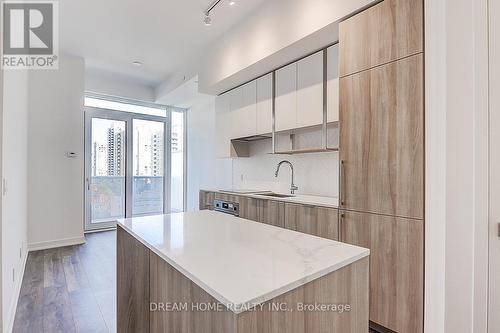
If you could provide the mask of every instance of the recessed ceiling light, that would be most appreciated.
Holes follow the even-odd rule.
[[[234,0],[229,0],[229,4],[230,6],[234,6],[236,3],[236,1]]]
[[[209,15],[207,13],[204,18],[204,24],[207,26],[211,26],[212,22],[212,21]]]
[[[138,61],[133,61],[133,63],[131,63],[135,66],[139,66],[137,67],[142,66],[142,62]]]

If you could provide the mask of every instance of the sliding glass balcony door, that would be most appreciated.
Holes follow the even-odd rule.
[[[117,219],[126,217],[161,214],[170,212],[169,189],[170,185],[170,140],[166,140],[170,135],[169,114],[165,112],[165,117],[160,116],[110,110],[93,107],[85,107],[86,136],[85,141],[86,207],[85,230],[93,230],[114,227]]]

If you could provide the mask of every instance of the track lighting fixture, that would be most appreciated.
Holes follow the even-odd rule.
[[[208,7],[204,12],[204,19],[203,21],[206,26],[210,26],[212,23],[211,17],[210,16],[210,12],[223,0],[214,0]],[[227,0],[227,4],[230,6],[232,6],[236,5],[237,1],[238,0]]]

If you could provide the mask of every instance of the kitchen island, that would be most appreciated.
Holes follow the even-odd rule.
[[[119,220],[117,226],[117,320],[119,332],[267,333],[284,332],[368,332],[368,260],[370,250],[212,211],[205,211],[141,217]]]

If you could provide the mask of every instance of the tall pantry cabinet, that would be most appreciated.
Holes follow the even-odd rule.
[[[340,237],[342,241],[371,249],[370,264],[370,321],[374,328],[387,328],[396,332],[423,332],[424,262],[424,105],[423,0],[384,0],[378,4],[340,23],[339,58],[340,81],[339,85],[340,115]]]

